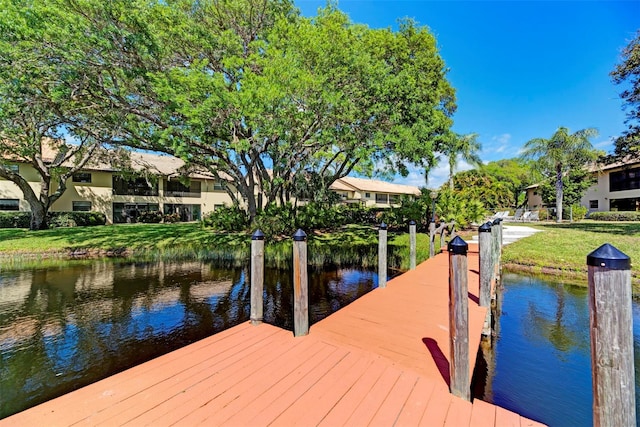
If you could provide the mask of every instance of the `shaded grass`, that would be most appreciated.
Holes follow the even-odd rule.
[[[555,270],[567,278],[572,278],[582,284],[586,284],[587,272],[586,258],[588,254],[605,243],[611,244],[630,257],[632,262],[632,275],[634,279],[634,284],[640,281],[640,222],[600,222],[585,220],[579,223],[567,224],[544,223],[540,224],[526,224],[543,231],[504,247],[503,260],[505,264],[510,263],[532,267],[532,271]]]
[[[51,264],[58,265],[71,257],[72,253],[89,251],[95,255],[104,255],[112,252],[132,259],[148,261],[171,260],[208,260],[222,266],[234,266],[245,265],[249,262],[251,237],[249,233],[219,233],[203,227],[198,223],[180,223],[176,224],[123,224],[94,227],[61,228],[39,231],[30,231],[22,229],[0,229],[0,267],[15,269]],[[377,266],[378,230],[368,226],[351,225],[332,232],[316,232],[308,234],[308,262],[316,268],[330,265],[372,267]],[[388,255],[390,268],[405,270],[409,268],[409,236],[405,233],[388,233]],[[291,264],[292,245],[290,237],[278,241],[265,242],[265,265],[269,267],[286,268]],[[417,263],[428,258],[428,235],[417,233]]]

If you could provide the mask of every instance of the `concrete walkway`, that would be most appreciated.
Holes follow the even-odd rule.
[[[506,245],[516,241],[522,238],[530,236],[536,233],[542,231],[531,227],[520,225],[514,225],[510,223],[503,223],[503,244]],[[473,243],[478,241],[478,235],[474,235],[472,238]]]

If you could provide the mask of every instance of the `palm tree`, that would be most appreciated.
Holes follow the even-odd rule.
[[[557,222],[562,222],[563,180],[566,174],[573,168],[582,168],[590,161],[595,160],[599,152],[593,148],[589,138],[594,137],[599,133],[593,128],[582,129],[570,135],[568,128],[560,127],[549,139],[541,138],[536,138],[525,143],[522,157],[526,159],[532,159],[542,171],[553,172],[555,178]]]
[[[439,151],[448,157],[449,167],[449,186],[450,190],[454,190],[454,184],[453,179],[455,167],[458,161],[458,157],[461,157],[466,162],[476,166],[482,166],[482,161],[477,153],[481,150],[481,144],[477,141],[478,135],[474,133],[463,135],[451,133],[447,139],[442,145]]]

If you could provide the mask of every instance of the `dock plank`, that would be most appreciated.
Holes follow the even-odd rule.
[[[0,421],[0,427],[32,425],[63,426],[79,425],[184,426],[200,425],[257,426],[322,425],[427,426],[490,425],[536,426],[540,424],[482,401],[467,402],[449,394],[448,261],[446,252],[421,264],[416,269],[390,280],[386,288],[374,290],[342,309],[312,326],[308,336],[294,338],[292,333],[267,324],[252,326],[247,322],[123,372]],[[469,253],[469,290],[470,354],[477,354],[486,309],[478,306],[473,296],[478,286],[478,254]]]

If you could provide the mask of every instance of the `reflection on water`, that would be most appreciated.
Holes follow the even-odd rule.
[[[45,269],[0,274],[0,419],[7,416],[213,334],[249,319],[250,285],[246,269],[219,269],[202,262],[180,263],[120,264],[98,261],[90,266]],[[372,289],[377,284],[377,276],[372,272],[337,268],[331,271],[309,272],[310,320],[312,324],[351,302]],[[292,278],[289,272],[268,269],[265,273],[265,321],[292,330]]]
[[[488,376],[485,398],[491,402],[552,426],[592,426],[592,396],[589,321],[588,292],[587,288],[559,284],[525,276],[506,274],[504,278],[504,294],[498,305],[499,318],[496,328],[498,335],[493,352],[488,352]],[[640,411],[640,375],[640,304],[635,300],[633,306],[636,382],[636,406]]]

